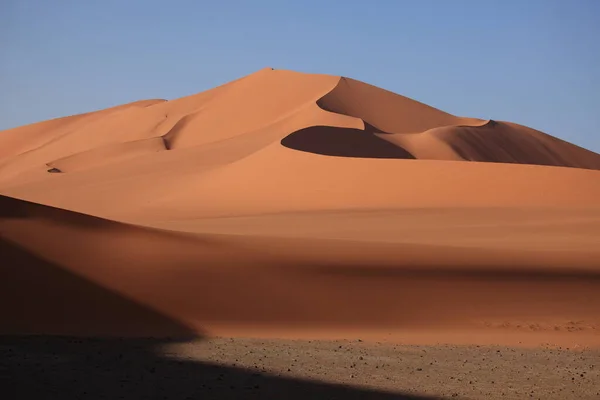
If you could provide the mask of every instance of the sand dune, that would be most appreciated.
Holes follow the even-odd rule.
[[[323,336],[341,330],[361,331],[384,330],[388,332],[434,329],[440,332],[474,331],[494,338],[505,333],[493,325],[522,320],[523,337],[535,330],[543,339],[561,340],[557,332],[578,343],[597,344],[597,310],[599,305],[600,274],[596,267],[597,250],[555,252],[517,251],[355,241],[245,237],[211,234],[189,235],[132,226],[3,197],[0,229],[6,262],[2,266],[2,321],[11,320],[3,331],[34,333],[97,333],[112,335],[158,335],[179,326],[179,332],[233,333],[246,330],[263,332],[294,330],[320,332]],[[47,298],[55,290],[61,290],[61,296],[52,301]],[[83,313],[88,301],[92,301],[95,312]],[[578,332],[569,332],[569,327],[579,321]],[[78,299],[63,306],[67,299]]]
[[[375,136],[401,148],[398,154],[409,152],[415,159],[461,160],[534,164],[600,169],[599,155],[523,126],[501,122],[457,117],[399,95],[351,79],[325,75],[312,75],[266,68],[248,76],[200,94],[172,101],[149,100],[115,108],[36,124],[3,132],[0,136],[1,159],[0,180],[5,185],[19,183],[31,176],[38,180],[45,176],[38,174],[48,163],[99,147],[162,136],[170,150],[197,148],[246,136],[261,136],[265,130],[284,121],[295,120],[293,124],[278,127],[278,133],[271,137],[272,142],[284,140],[299,131],[319,126],[360,129],[370,141]],[[326,149],[313,149],[317,153],[327,153]]]
[[[472,336],[474,332],[495,342],[523,340],[599,345],[600,290],[600,155],[527,127],[507,122],[455,116],[410,99],[349,78],[265,69],[208,91],[171,101],[150,100],[0,132],[0,233],[3,248],[2,331],[15,333],[160,334],[166,332],[240,333],[301,335],[300,331],[328,332],[342,338],[350,329],[402,338],[415,331],[431,340]],[[84,311],[92,302],[104,317],[96,320]],[[48,301],[50,288],[65,294],[60,301]],[[8,305],[17,302],[26,304],[26,314]],[[44,276],[44,287],[31,277]],[[64,299],[74,298],[72,308]]]

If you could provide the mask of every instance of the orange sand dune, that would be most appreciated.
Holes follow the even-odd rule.
[[[600,345],[597,310],[600,305],[600,272],[596,267],[598,249],[547,252],[526,250],[515,251],[414,244],[397,244],[357,241],[246,237],[210,234],[189,235],[132,226],[1,196],[0,234],[3,248],[1,318],[2,332],[123,335],[148,335],[196,333],[231,334],[247,331],[263,334],[294,331],[323,335],[348,331],[358,334],[385,332],[385,336],[400,339],[414,331],[437,332],[436,340],[444,342],[444,335],[476,332],[489,341],[505,341],[502,336],[518,333],[520,338],[580,345]]]
[[[424,159],[506,162],[600,169],[600,155],[520,125],[457,117],[399,95],[350,79],[326,75],[313,75],[266,68],[248,76],[200,94],[172,101],[147,101],[79,116],[45,122],[2,132],[0,136],[0,182],[3,186],[19,184],[29,180],[43,180],[47,176],[39,174],[50,162],[98,147],[162,136],[170,150],[195,148],[240,140],[252,141],[252,137],[264,137],[264,131],[276,125],[278,130],[253,151],[259,151],[270,143],[285,140],[290,134],[301,138],[306,128],[322,126],[363,130],[365,140],[382,139],[401,149],[394,151],[384,144],[380,145],[387,157]],[[328,140],[330,146],[358,146],[340,134]],[[321,154],[329,150],[305,146],[305,151]],[[356,157],[379,157],[378,150],[365,155],[359,153]],[[350,131],[348,137],[355,137],[357,132]],[[116,156],[115,163],[122,159]]]
[[[325,331],[343,338],[350,330],[393,333],[400,340],[416,330],[429,339],[443,341],[463,331],[501,342],[508,331],[517,340],[599,344],[600,266],[600,155],[527,127],[507,122],[455,116],[410,99],[349,78],[266,69],[201,93],[174,100],[150,100],[0,132],[0,178],[3,267],[3,332],[153,334],[164,332],[276,332]],[[48,300],[48,291],[32,279],[39,274],[58,291],[71,294],[76,308]],[[85,304],[103,303],[101,324],[86,316]],[[9,304],[16,300],[29,304],[20,318]],[[123,303],[123,313],[110,320],[109,315]],[[67,318],[50,311],[65,307]]]

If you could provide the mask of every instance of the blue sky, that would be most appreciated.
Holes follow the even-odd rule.
[[[457,115],[513,121],[536,128],[600,153],[600,0],[375,0],[371,1],[337,0],[222,0],[218,1],[186,0],[159,1],[155,0],[4,0],[0,2],[0,129],[107,107],[145,98],[175,98],[199,92],[266,67],[349,76],[394,91]]]

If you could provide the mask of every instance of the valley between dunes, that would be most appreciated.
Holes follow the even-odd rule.
[[[99,111],[46,121],[0,132],[1,333],[109,336],[205,335],[344,339],[355,338],[425,344],[434,343],[600,346],[600,155],[528,127],[509,122],[458,117],[394,93],[352,79],[267,68],[210,90],[175,100],[145,100]]]

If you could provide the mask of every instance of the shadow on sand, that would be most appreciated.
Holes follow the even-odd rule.
[[[220,399],[374,399],[378,400],[399,399],[433,399],[399,393],[389,393],[360,388],[272,375],[264,372],[189,360],[175,360],[159,354],[157,347],[166,342],[161,339],[85,339],[50,337],[0,337],[0,385],[11,399]]]
[[[3,390],[3,398],[20,399],[268,399],[427,399],[401,393],[389,393],[366,389],[272,375],[265,372],[190,360],[172,359],[161,353],[160,346],[197,337],[197,333],[176,321],[118,294],[75,275],[0,238],[0,295],[0,386]],[[140,339],[143,334],[154,335],[161,339]],[[105,338],[94,338],[97,334]]]
[[[381,133],[374,128],[367,125],[367,129],[363,130],[325,126],[314,126],[299,130],[290,134],[281,141],[282,145],[291,149],[323,155],[343,157],[368,158],[391,159],[414,159],[415,157],[406,150],[398,146],[376,136],[375,133]]]

